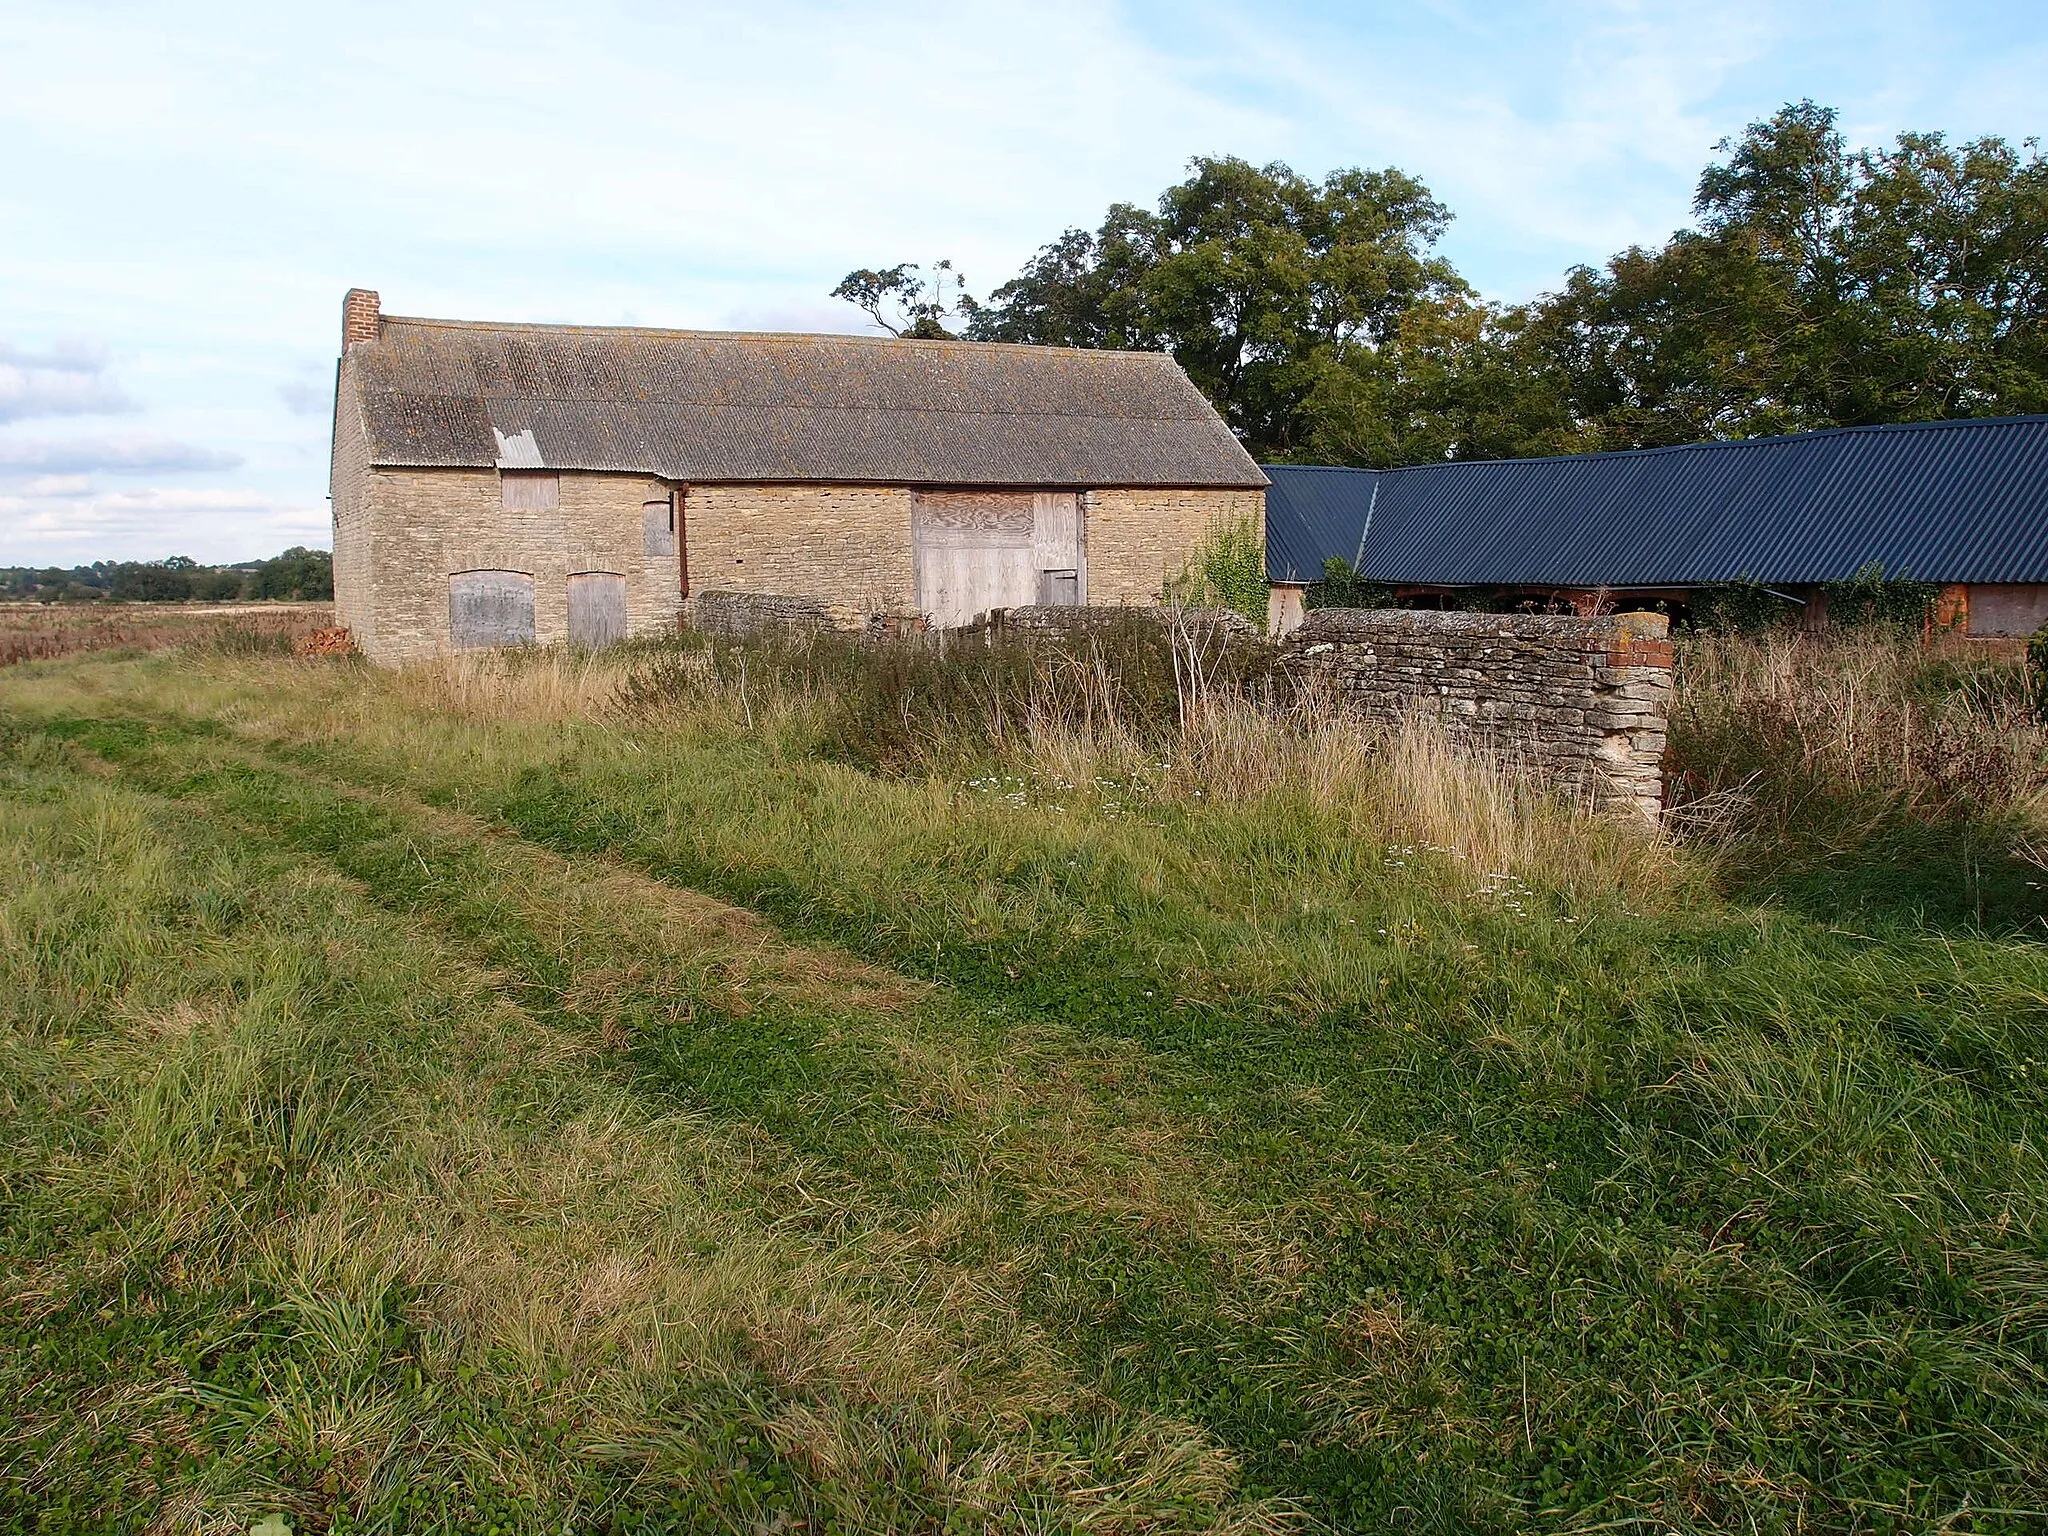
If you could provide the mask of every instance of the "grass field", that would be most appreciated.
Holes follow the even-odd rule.
[[[231,605],[105,602],[57,605],[21,602],[0,603],[0,667],[31,660],[50,659],[81,653],[116,650],[148,651],[189,644],[218,644],[223,637],[257,647],[273,642],[285,649],[292,638],[332,622],[332,603],[254,603]]]
[[[0,1530],[239,1532],[280,1511],[301,1531],[2036,1531],[2048,1526],[2048,957],[2034,849],[2041,753],[1987,671],[1922,702],[1925,729],[2018,745],[1944,800],[1932,788],[1954,751],[1901,769],[1889,724],[1823,732],[1824,689],[1780,694],[1806,666],[1700,652],[1673,748],[1686,760],[1694,843],[1592,823],[1416,732],[1375,746],[1303,721],[1264,741],[1225,716],[1150,734],[1031,714],[957,748],[907,752],[862,687],[703,650],[520,658],[397,675],[216,645],[21,664],[0,676]]]

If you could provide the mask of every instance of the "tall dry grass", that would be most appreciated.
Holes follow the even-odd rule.
[[[1679,823],[1726,839],[1815,839],[1845,847],[1901,822],[1997,822],[2020,828],[2039,822],[2048,806],[2048,730],[2030,697],[2023,666],[1956,641],[1925,648],[1915,635],[1875,626],[1844,631],[1696,637],[1681,645],[1669,764]]]
[[[1655,891],[1678,880],[1678,855],[1655,830],[1586,813],[1514,753],[1456,744],[1423,712],[1392,726],[1359,720],[1317,685],[1279,673],[1265,648],[1195,620],[1136,619],[1086,634],[861,645],[837,636],[772,637],[736,642],[692,637],[604,654],[545,651],[461,656],[405,674],[399,686],[412,703],[481,721],[606,722],[625,730],[750,736],[785,760],[825,757],[945,790],[980,775],[1073,790],[1056,798],[1146,805],[1251,819],[1314,820],[1341,838],[1439,849],[1474,882],[1506,872],[1552,885]]]
[[[551,724],[603,718],[620,686],[622,662],[616,656],[602,652],[550,649],[538,651],[501,650],[460,653],[396,673],[392,684],[405,702],[476,719],[512,719]]]

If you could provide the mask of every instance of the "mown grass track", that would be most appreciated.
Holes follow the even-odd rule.
[[[1672,1527],[1716,1528],[1738,1518],[1814,1529],[1952,1517],[1967,1499],[1971,1529],[2027,1529],[2042,1464],[2038,1118],[2043,969],[2030,946],[1831,934],[1813,924],[1731,909],[1585,922],[1563,900],[1520,919],[1458,894],[1430,858],[1335,856],[1311,827],[1222,818],[1100,830],[1066,816],[955,817],[949,841],[905,811],[907,791],[837,769],[775,763],[744,741],[412,720],[410,733],[342,731],[291,709],[251,709],[245,683],[174,710],[117,698],[131,673],[75,681],[56,673],[15,715],[8,802],[52,828],[85,825],[112,796],[152,837],[212,850],[193,863],[191,911],[241,882],[310,881],[375,931],[357,942],[444,972],[551,1040],[574,1043],[552,1087],[538,1099],[493,1079],[487,1121],[543,1143],[596,1094],[678,1134],[701,1166],[744,1147],[743,1165],[778,1170],[725,1206],[703,1240],[720,1263],[750,1232],[801,1239],[835,1296],[906,1324],[955,1297],[941,1343],[890,1361],[856,1349],[838,1377],[807,1376],[739,1323],[757,1384],[688,1360],[668,1375],[694,1406],[674,1417],[631,1370],[589,1389],[653,1439],[711,1446],[703,1462],[625,1455],[544,1396],[526,1411],[538,1442],[473,1460],[514,1529],[575,1517],[679,1519],[736,1526],[781,1511],[821,1529],[1008,1519],[1019,1527],[1200,1528],[1220,1518],[1346,1528],[1554,1529],[1654,1516]],[[468,1408],[493,1401],[490,1361],[508,1348],[521,1361],[501,1382],[584,1368],[581,1357],[496,1317],[452,1331],[427,1290],[387,1287],[376,1310],[421,1380]],[[267,1463],[268,1495],[341,1523],[386,1518],[404,1478]],[[15,950],[9,969],[45,992],[16,1009],[17,1036],[49,1039],[75,962],[47,949]],[[159,1479],[169,1500],[219,1476],[230,1416],[204,1419],[195,1454]],[[82,1012],[149,1013],[175,967],[125,977]],[[636,1327],[725,1316],[695,1291],[647,1300]],[[1227,879],[1308,891],[1312,910],[1250,909]],[[1391,931],[1362,964],[1326,956],[1336,923]],[[271,1172],[304,1200],[336,1160],[330,1148]],[[207,935],[181,907],[150,942],[205,954]],[[38,1262],[122,1247],[102,1229],[74,1230]],[[8,1190],[43,1187],[52,1165],[33,1134]],[[801,1311],[807,1292],[763,1271],[763,1307]],[[428,1034],[443,1050],[478,1028],[447,1003]],[[692,886],[746,902],[782,931],[740,914],[712,917]],[[434,1516],[451,1529],[498,1510],[480,1492]],[[212,1251],[220,1274],[250,1277],[242,1238]],[[273,674],[344,689],[375,686],[309,667]],[[54,1335],[75,1340],[119,1331],[77,1312]],[[138,1066],[110,1103],[167,1091]],[[253,1350],[319,1353],[290,1327]],[[63,1077],[70,1044],[20,1069]],[[381,1046],[395,1027],[381,1012],[352,1017]],[[337,1121],[402,1090],[402,1073]],[[836,1436],[791,1428],[829,1413]]]

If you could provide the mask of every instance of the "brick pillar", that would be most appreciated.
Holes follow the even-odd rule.
[[[373,342],[379,339],[381,327],[381,300],[376,291],[353,288],[346,293],[344,304],[343,346],[345,352],[350,345],[364,341]]]

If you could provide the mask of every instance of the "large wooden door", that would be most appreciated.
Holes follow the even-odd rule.
[[[450,624],[453,648],[465,650],[534,643],[535,637],[534,577],[529,573],[506,570],[468,570],[449,575]]]
[[[974,622],[990,611],[1046,602],[1083,602],[1079,499],[1072,493],[937,491],[917,493],[913,514],[913,548],[917,606],[934,627],[953,627]]]

